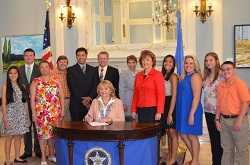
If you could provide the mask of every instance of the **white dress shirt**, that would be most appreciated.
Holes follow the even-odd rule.
[[[105,79],[106,71],[107,73],[107,68],[108,66],[103,67],[103,68],[99,66],[98,69],[98,73],[100,78],[101,69],[103,69],[103,81]]]
[[[28,80],[30,82],[29,78],[30,79],[31,79],[32,71],[33,73],[34,61],[33,63],[29,65],[27,64],[25,64],[25,73]],[[28,69],[29,67],[30,69],[30,75],[27,75]]]

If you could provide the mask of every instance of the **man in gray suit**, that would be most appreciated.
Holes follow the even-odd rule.
[[[20,76],[22,84],[25,85],[28,95],[30,92],[30,85],[33,79],[40,76],[40,73],[38,65],[34,63],[35,59],[35,52],[33,49],[29,48],[24,51],[24,60],[25,64],[19,68],[20,72]],[[28,105],[30,121],[31,121],[30,131],[25,134],[24,137],[24,144],[25,146],[23,155],[19,158],[24,159],[25,159],[32,156],[32,126],[33,124],[34,138],[34,151],[37,157],[41,157],[41,153],[39,143],[37,136],[37,134],[34,123],[32,121],[32,113],[30,103],[28,98]]]

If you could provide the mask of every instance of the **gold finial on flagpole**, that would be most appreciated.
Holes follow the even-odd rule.
[[[51,4],[50,0],[44,0],[46,7],[47,10],[50,8]]]
[[[178,0],[177,3],[177,8],[176,9],[180,11],[181,6],[180,5],[180,0]]]

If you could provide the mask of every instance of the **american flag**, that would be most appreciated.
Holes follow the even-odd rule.
[[[52,58],[51,46],[50,39],[50,34],[49,19],[49,10],[47,10],[46,13],[46,17],[45,26],[43,40],[43,47],[42,60],[48,61],[49,62],[51,67],[53,67]]]

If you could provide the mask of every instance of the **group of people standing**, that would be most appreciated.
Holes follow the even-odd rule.
[[[130,85],[133,90],[131,105],[132,119],[138,118],[138,122],[153,122],[159,119],[167,133],[168,139],[168,151],[167,164],[176,164],[178,143],[179,137],[182,139],[191,154],[192,160],[186,164],[196,165],[200,164],[199,159],[200,145],[198,136],[202,135],[203,123],[202,119],[204,110],[211,144],[212,162],[213,165],[232,165],[236,162],[243,165],[249,165],[248,136],[248,131],[249,127],[247,114],[250,101],[249,89],[245,82],[237,76],[234,63],[230,61],[225,61],[221,66],[217,54],[213,52],[206,54],[204,61],[204,72],[202,74],[198,65],[198,62],[194,56],[187,55],[184,59],[184,66],[182,75],[178,76],[174,73],[176,64],[174,56],[170,55],[166,55],[163,60],[161,73],[155,69],[156,61],[156,57],[151,51],[145,50],[140,53],[139,62],[143,70],[136,73],[134,83]]]
[[[41,165],[47,165],[47,159],[46,153],[48,153],[48,160],[52,162],[56,162],[53,137],[53,125],[62,120],[71,121],[82,121],[89,111],[89,116],[96,108],[102,109],[102,113],[97,114],[102,121],[125,121],[123,105],[119,98],[119,74],[118,69],[108,65],[109,53],[103,51],[98,54],[99,67],[95,67],[91,66],[86,63],[88,53],[86,49],[81,47],[76,50],[76,54],[77,64],[68,68],[68,60],[66,56],[58,56],[56,67],[52,68],[47,61],[41,61],[39,65],[35,64],[35,51],[27,48],[24,52],[24,65],[19,68],[15,66],[11,66],[7,72],[7,79],[2,88],[3,126],[1,130],[6,137],[5,146],[6,165],[12,164],[10,157],[10,151],[12,140],[14,138],[15,152],[15,157],[14,162],[21,163],[26,163],[28,158],[32,156],[33,150],[37,157],[41,158]],[[22,135],[24,138],[24,153],[20,155],[20,148]],[[114,108],[119,109],[122,113],[109,112]],[[34,150],[33,145],[32,131],[34,134]],[[48,152],[45,151],[48,145]],[[98,106],[101,101],[102,106]],[[107,102],[109,106],[107,108]]]
[[[10,152],[12,140],[14,138],[15,152],[15,156],[14,163],[27,163],[27,158],[32,156],[33,148],[34,147],[34,151],[37,157],[41,158],[41,164],[46,165],[46,149],[48,143],[49,153],[48,160],[55,162],[53,139],[53,132],[52,125],[62,119],[64,114],[64,95],[61,84],[52,71],[48,62],[44,61],[40,62],[39,65],[35,64],[35,52],[31,49],[26,49],[24,52],[24,60],[25,64],[19,68],[12,66],[7,70],[7,81],[3,84],[2,97],[3,117],[4,133],[6,137],[5,146],[5,155],[6,159],[4,164],[8,165],[13,163],[10,160]],[[20,156],[20,148],[22,135],[24,138],[24,153]],[[33,144],[32,133],[34,137],[34,145]]]
[[[242,165],[248,165],[248,124],[247,113],[250,97],[247,85],[236,76],[234,63],[227,61],[220,66],[218,55],[213,52],[206,54],[204,62],[204,74],[202,74],[194,56],[185,56],[183,74],[175,75],[175,58],[171,55],[164,56],[161,72],[156,69],[156,57],[154,53],[148,50],[142,50],[138,61],[143,70],[136,71],[137,59],[133,54],[127,57],[128,70],[120,73],[117,69],[109,65],[109,53],[103,50],[97,54],[98,64],[97,68],[87,64],[88,50],[82,47],[76,50],[76,64],[68,68],[68,60],[66,56],[58,56],[56,67],[52,69],[47,61],[42,61],[38,65],[34,63],[35,53],[32,49],[25,49],[24,54],[25,65],[19,68],[13,66],[8,69],[6,82],[3,86],[2,102],[3,106],[3,118],[6,137],[5,147],[6,165],[11,164],[10,157],[10,148],[12,139],[15,139],[15,162],[27,162],[26,158],[32,156],[32,124],[34,131],[34,151],[37,157],[41,157],[41,165],[47,165],[46,150],[47,144],[49,149],[49,161],[56,162],[54,150],[53,135],[53,125],[62,120],[71,121],[80,121],[84,120],[88,122],[97,121],[105,122],[138,120],[138,122],[149,122],[160,121],[168,136],[168,153],[167,164],[176,164],[179,136],[182,139],[191,154],[192,160],[188,164],[199,165],[199,157],[200,145],[198,136],[202,135],[202,117],[204,108],[211,144],[213,165],[226,165],[234,163],[234,157]],[[24,135],[25,151],[20,157],[20,147],[22,134]]]
[[[156,56],[151,51],[145,50],[141,52],[139,60],[143,70],[137,73],[135,78],[133,99],[132,102],[132,116],[135,120],[137,114],[139,122],[153,122],[156,120],[160,120],[168,136],[168,153],[167,164],[177,164],[176,159],[177,161],[178,136],[179,134],[182,139],[191,153],[192,159],[189,163],[193,165],[199,164],[199,143],[198,136],[202,134],[202,107],[200,98],[202,85],[202,78],[193,56],[186,56],[184,62],[184,73],[180,78],[174,73],[175,67],[175,60],[174,56],[170,55],[165,56],[162,65],[162,72],[158,71],[154,68],[156,64]]]

